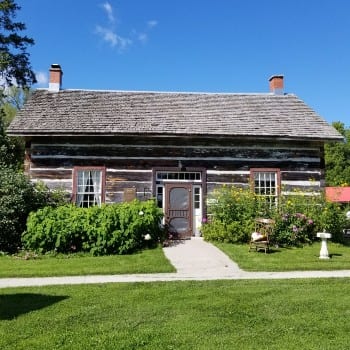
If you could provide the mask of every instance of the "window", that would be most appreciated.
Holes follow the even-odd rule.
[[[194,208],[196,209],[200,209],[201,207],[201,200],[200,191],[200,187],[194,187]]]
[[[104,202],[104,190],[105,172],[105,168],[98,168],[94,167],[90,168],[83,168],[79,167],[74,169],[73,193],[76,205],[80,207],[89,207],[95,205],[101,205],[102,202]]]
[[[161,180],[171,180],[182,181],[180,180],[187,181],[200,181],[201,179],[201,172],[163,172],[161,171],[156,173],[156,178],[158,181]]]
[[[255,194],[260,195],[265,197],[270,204],[270,206],[273,204],[277,205],[277,200],[279,192],[280,173],[279,169],[251,169],[251,179],[252,185],[254,189]]]
[[[157,205],[159,208],[163,208],[163,186],[157,186],[157,193],[156,197],[157,201]]]

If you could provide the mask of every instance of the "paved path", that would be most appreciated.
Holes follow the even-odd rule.
[[[230,279],[279,279],[312,278],[350,277],[350,270],[320,271],[303,271],[281,272],[247,272],[240,269],[237,264],[232,261],[223,253],[213,245],[204,241],[200,238],[194,238],[190,240],[176,242],[169,247],[164,248],[164,252],[166,256],[177,269],[176,273],[143,274],[113,275],[75,276],[32,278],[4,278],[0,279],[0,288],[31,286],[60,285],[71,284],[86,284],[107,283],[130,282],[178,281],[179,280],[207,280]]]

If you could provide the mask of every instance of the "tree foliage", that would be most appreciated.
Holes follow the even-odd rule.
[[[14,167],[19,169],[23,166],[24,156],[24,139],[17,137],[9,137],[6,133],[6,129],[18,111],[23,105],[30,93],[29,89],[25,89],[14,86],[12,86],[6,89],[6,94],[3,94],[0,100],[0,166]]]
[[[335,129],[344,136],[345,141],[344,143],[338,142],[332,142],[325,145],[325,153],[326,175],[326,186],[350,186],[350,129],[345,127],[344,123],[337,121],[332,124]]]
[[[5,128],[6,122],[6,115],[3,108],[0,108],[0,168],[5,167],[9,167],[17,169],[21,168],[23,164],[24,152],[24,141],[18,138],[14,138],[7,136]]]
[[[27,48],[34,44],[34,40],[22,34],[26,27],[24,23],[15,21],[16,15],[20,8],[13,0],[0,0],[0,167],[7,166],[18,168],[23,164],[24,146],[23,140],[6,136],[6,129],[14,117],[18,109],[21,108],[25,100],[29,93],[29,86],[36,82],[35,75],[31,68]]]
[[[24,148],[23,140],[6,135],[6,130],[19,108],[21,108],[29,92],[30,85],[36,82],[35,75],[31,68],[27,48],[35,43],[33,39],[21,34],[26,28],[24,23],[15,21],[16,14],[20,7],[12,0],[0,0],[0,251],[15,252],[21,245],[20,237],[25,228],[27,216],[30,212],[50,203],[50,192],[45,188],[40,188],[30,182],[23,173],[17,172],[23,164]]]
[[[0,98],[0,104],[3,110],[4,114],[3,116],[4,120],[3,119],[5,130],[9,125],[14,118],[18,110],[22,108],[24,104],[30,96],[31,90],[28,88],[24,88],[16,86],[12,86],[6,88],[6,89]]]
[[[27,28],[24,23],[15,21],[16,13],[21,8],[12,0],[0,0],[0,78],[2,87],[14,85],[21,87],[27,87],[36,82],[35,75],[31,68],[29,60],[29,55],[26,48],[34,44],[34,40],[21,33]]]

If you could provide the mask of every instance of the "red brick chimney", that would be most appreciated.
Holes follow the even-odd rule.
[[[56,92],[57,92],[61,89],[63,72],[61,69],[61,66],[58,64],[52,64],[49,71],[50,72],[49,87],[49,91]]]
[[[275,76],[271,76],[269,79],[270,92],[274,93],[275,94],[283,94],[284,92],[284,76],[282,75],[273,75]]]

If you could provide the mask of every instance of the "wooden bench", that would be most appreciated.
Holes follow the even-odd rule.
[[[259,218],[255,220],[255,231],[252,233],[249,246],[249,252],[254,249],[256,251],[260,250],[264,250],[266,255],[269,250],[270,246],[270,238],[273,232],[274,222],[275,224],[274,220],[265,218]]]

